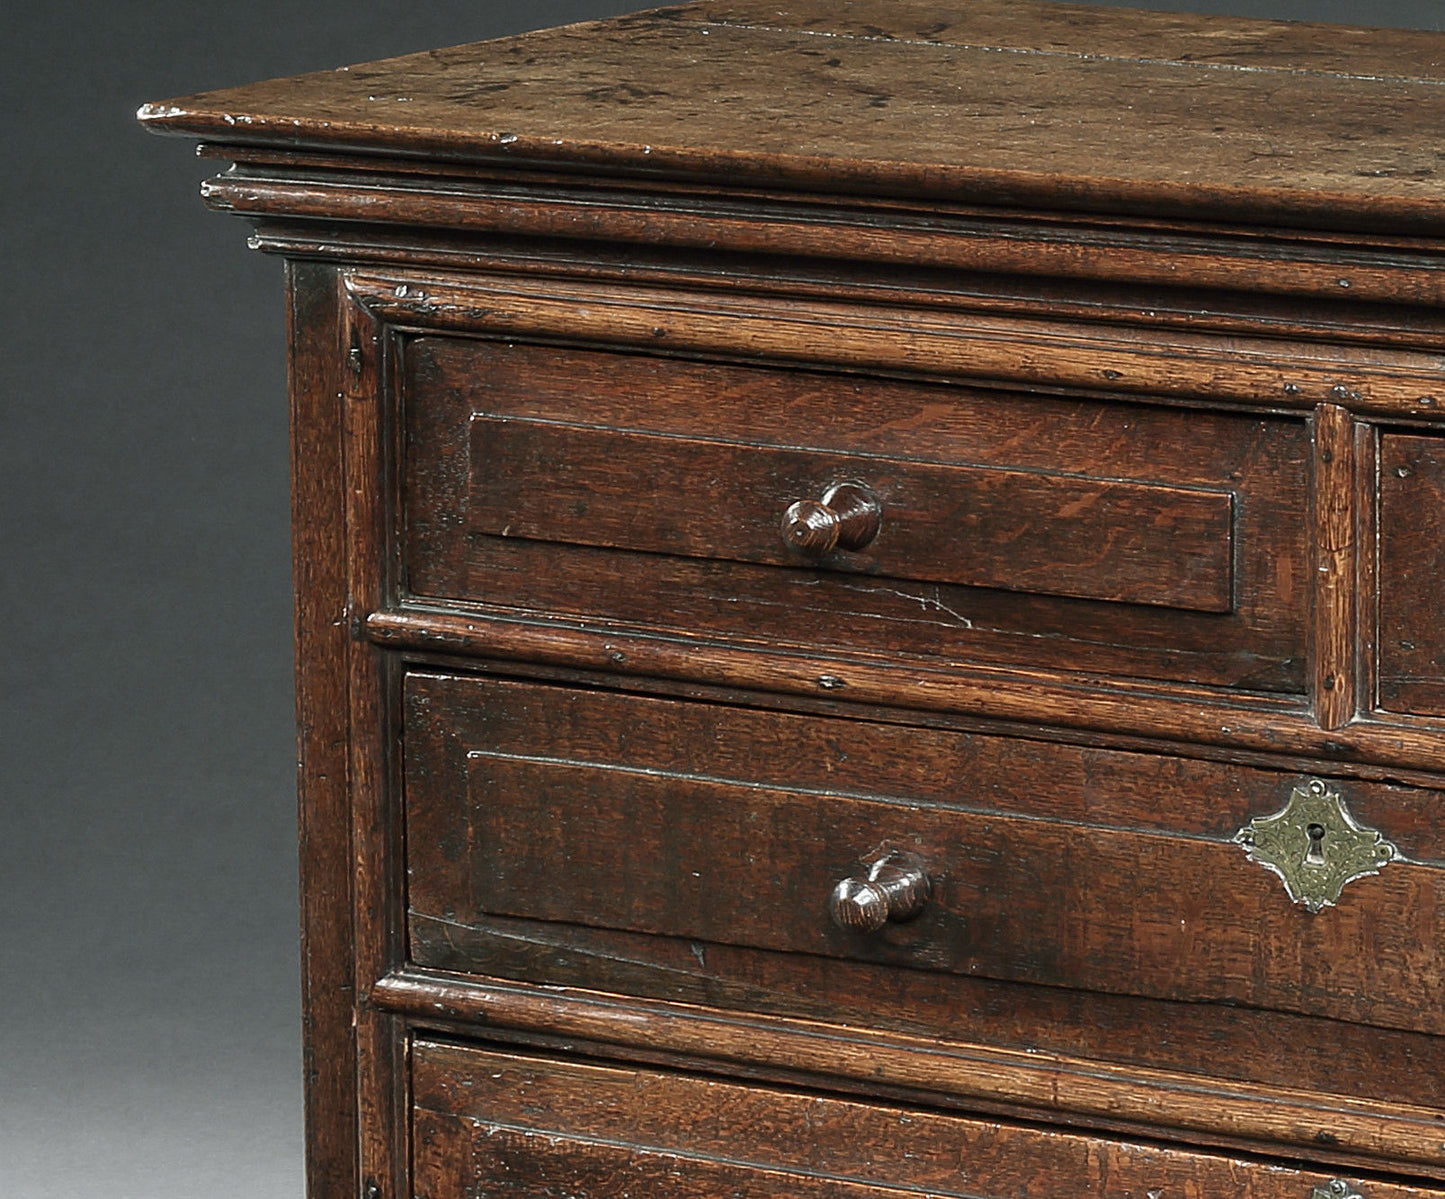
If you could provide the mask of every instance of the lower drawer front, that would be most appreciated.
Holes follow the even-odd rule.
[[[1425,1033],[1445,1034],[1445,873],[1418,859],[1438,855],[1441,812],[1434,792],[1351,781],[1338,785],[1355,819],[1390,838],[1403,857],[1347,884],[1334,905],[1311,913],[1233,839],[1252,819],[1276,813],[1306,780],[1291,774],[1124,752],[442,675],[415,674],[407,680],[406,773],[407,863],[413,961],[454,970],[476,930],[496,918],[692,940],[700,964],[714,945],[790,954],[801,964],[821,958],[1158,1000],[1237,1005]],[[863,933],[829,919],[830,893],[889,848],[914,856],[932,889],[917,917]],[[1353,835],[1341,823],[1296,848],[1331,864]]]
[[[1143,1199],[1404,1199],[1442,1199],[1438,1192],[1157,1147],[641,1069],[589,1066],[418,1040],[412,1050],[414,1196],[418,1199],[474,1199],[477,1195],[638,1199],[647,1196],[708,1197],[816,1196],[834,1199],[913,1195],[985,1199],[1049,1196],[1108,1196]]]

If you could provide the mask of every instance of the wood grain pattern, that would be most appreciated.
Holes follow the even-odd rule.
[[[465,615],[418,606],[370,614],[365,627],[377,643],[418,654],[481,659],[492,666],[508,660],[617,680],[619,671],[710,688],[893,707],[911,724],[915,713],[942,713],[1017,726],[1046,721],[1048,728],[1118,739],[1143,738],[1164,750],[1214,748],[1203,756],[1230,759],[1260,754],[1308,764],[1353,763],[1368,774],[1399,769],[1439,782],[1445,736],[1431,721],[1381,712],[1336,731],[1321,730],[1311,712],[1285,696],[1219,696],[1200,689],[1133,687],[1110,680],[1090,689],[1055,673],[1025,670],[945,670],[909,663],[906,670],[866,657],[775,652],[764,646],[722,646],[685,638],[667,638],[618,627],[590,628],[481,611]]]
[[[395,725],[398,663],[355,636],[349,641],[348,678],[352,867],[354,882],[355,971],[357,1063],[360,1165],[365,1199],[399,1199],[407,1194],[405,1096],[402,1081],[405,1033],[399,1021],[364,1001],[369,984],[403,959],[403,931],[398,916],[402,891],[400,834],[391,797],[396,793],[399,768],[384,730]],[[336,402],[342,407],[347,565],[346,626],[356,629],[365,613],[384,605],[394,594],[389,513],[393,508],[389,413],[382,401],[386,343],[380,328],[366,308],[350,303],[337,332],[334,354],[344,365]]]
[[[1314,557],[1312,668],[1312,695],[1316,717],[1322,728],[1333,730],[1343,727],[1354,715],[1356,698],[1355,674],[1358,655],[1356,609],[1356,555],[1357,533],[1356,498],[1360,489],[1355,470],[1355,425],[1348,411],[1336,405],[1321,405],[1313,421],[1313,481],[1312,498]]]
[[[1329,1181],[1329,1175],[961,1118],[916,1110],[892,1110],[834,1098],[680,1077],[656,1071],[571,1064],[421,1041],[412,1050],[417,1140],[424,1145],[433,1134],[454,1147],[463,1139],[467,1152],[420,1171],[419,1188],[432,1199],[460,1198],[480,1183],[491,1194],[531,1196],[576,1193],[620,1198],[636,1191],[694,1196],[736,1195],[883,1196],[924,1193],[972,1199],[1056,1192],[1087,1193],[1106,1187],[1116,1194],[1141,1194],[1145,1188],[1171,1193],[1291,1199]],[[1371,1187],[1371,1194],[1400,1199],[1432,1192],[1386,1184]]]
[[[959,205],[843,198],[713,195],[677,182],[638,194],[636,180],[557,181],[531,172],[443,163],[420,175],[418,162],[373,157],[349,163],[343,180],[315,156],[210,146],[210,154],[245,161],[202,186],[210,207],[261,221],[256,247],[295,254],[467,270],[488,259],[494,265],[531,253],[533,269],[566,238],[574,255],[624,257],[632,279],[648,257],[673,256],[662,268],[673,284],[685,273],[678,252],[694,252],[687,269],[704,274],[709,285],[763,287],[811,259],[811,266],[845,273],[866,262],[889,272],[916,271],[910,299],[936,302],[941,294],[964,292],[980,296],[1028,285],[1036,296],[1017,310],[1098,317],[1111,308],[1152,325],[1239,330],[1274,337],[1301,331],[1339,340],[1438,348],[1436,308],[1445,300],[1445,266],[1427,241],[1381,235],[1189,224],[1123,216],[1020,213]],[[1100,296],[1100,285],[1143,284],[1131,295]],[[873,277],[858,297],[877,301],[888,280]],[[719,250],[755,257],[746,265],[714,257]],[[839,299],[848,287],[836,278],[822,290]],[[1219,307],[1221,289],[1230,292],[1229,308]],[[320,238],[314,221],[333,222]]]
[[[211,155],[246,161],[202,185],[210,207],[256,219],[284,217],[348,222],[320,239],[305,225],[263,228],[258,247],[326,256],[469,267],[476,254],[429,256],[414,246],[421,230],[461,231],[494,238],[486,250],[514,256],[529,239],[570,239],[582,253],[626,249],[630,261],[665,248],[767,256],[745,268],[754,286],[799,258],[928,269],[925,293],[958,287],[960,271],[975,273],[974,287],[998,286],[998,279],[1029,280],[1059,303],[1086,306],[1078,290],[1103,281],[1146,285],[1129,306],[1150,321],[1199,328],[1248,325],[1249,320],[1217,308],[1217,295],[1180,298],[1181,289],[1229,289],[1233,309],[1246,311],[1277,295],[1292,301],[1250,331],[1274,337],[1303,321],[1323,322],[1342,341],[1386,340],[1386,332],[1438,323],[1428,309],[1391,308],[1402,301],[1437,306],[1445,301],[1445,269],[1427,241],[1371,234],[1335,234],[1263,227],[1183,225],[1118,215],[1018,214],[957,204],[806,198],[759,194],[740,212],[736,192],[699,196],[683,182],[653,185],[653,191],[639,196],[626,180],[562,181],[536,177],[538,172],[434,164],[435,175],[418,175],[418,164],[392,158],[349,161],[344,179],[308,155],[211,146]],[[729,277],[729,264],[712,260],[714,276]],[[1348,320],[1329,314],[1349,298]],[[1320,310],[1310,314],[1299,297],[1311,297]],[[1415,339],[1419,348],[1436,348],[1440,342]],[[876,299],[880,281],[874,279],[867,298]],[[414,245],[399,255],[398,240]]]
[[[313,1199],[353,1199],[359,1189],[356,1048],[352,1019],[355,999],[348,692],[349,630],[336,616],[346,605],[347,573],[343,433],[337,395],[342,385],[336,348],[342,317],[342,296],[334,267],[293,263],[287,269],[288,358],[292,421],[291,462],[295,604],[300,861],[303,913],[301,942],[308,1195]]]
[[[826,366],[829,370],[907,375],[1084,392],[1092,397],[1177,401],[1254,410],[1312,412],[1319,403],[1346,404],[1353,413],[1438,421],[1443,408],[1438,385],[1445,354],[1384,349],[1330,341],[1224,337],[1138,325],[1123,326],[953,313],[888,305],[838,304],[822,298],[773,304],[755,297],[500,279],[428,277],[356,273],[348,275],[349,290],[382,319],[397,326],[532,340],[583,341],[651,353],[690,354],[782,365]]]
[[[833,452],[812,447],[783,448],[474,414],[469,423],[471,479],[466,508],[466,532],[635,551],[796,567],[807,560],[785,545],[779,533],[780,518],[791,505],[837,484],[861,479],[886,509],[879,537],[853,555],[839,552],[824,565],[924,584],[966,585],[1221,613],[1233,609],[1233,502],[1229,490],[1186,490],[1147,483],[965,465],[924,463]],[[805,427],[790,436],[806,443]]]
[[[377,983],[377,1000],[422,1022],[454,1020],[540,1030],[622,1046],[669,1049],[696,1064],[765,1064],[837,1086],[840,1079],[865,1092],[885,1078],[925,1093],[1012,1104],[1019,1113],[1137,1122],[1169,1135],[1228,1138],[1257,1152],[1271,1144],[1309,1146],[1311,1155],[1325,1160],[1363,1162],[1394,1158],[1431,1177],[1442,1176],[1438,1111],[1401,1103],[1377,1104],[1343,1097],[1210,1083],[1166,1072],[1116,1071],[1064,1055],[1009,1052],[859,1030],[846,1031],[806,1022],[642,1001],[626,1003],[591,993],[406,971]]]
[[[1032,1052],[1273,1087],[1445,1109],[1445,1048],[1441,1038],[1258,1009],[1204,1005],[1009,983],[977,977],[902,971],[878,964],[774,953],[712,943],[501,917],[482,918],[466,926],[412,912],[409,922],[415,960],[454,974],[523,981],[777,1016]]]
[[[401,398],[407,430],[404,551],[412,594],[678,630],[717,639],[903,653],[952,662],[1060,664],[1091,673],[1179,680],[1260,692],[1303,691],[1306,626],[1305,510],[1308,451],[1306,426],[1287,418],[1258,418],[807,374],[558,348],[431,337],[403,343]],[[1119,528],[1116,547],[1087,534],[1091,511],[1044,531],[995,522],[996,545],[961,547],[957,569],[997,589],[889,581],[870,550],[845,560],[855,570],[778,569],[478,536],[540,529],[542,519],[577,529],[594,517],[575,514],[597,497],[553,494],[572,470],[553,452],[531,495],[496,471],[497,505],[487,508],[490,468],[466,430],[480,416],[539,422],[559,437],[575,424],[653,434],[654,457],[631,476],[674,480],[663,492],[703,486],[727,495],[741,476],[731,465],[702,461],[689,479],[658,458],[710,431],[736,444],[790,453],[803,472],[814,459],[876,472],[893,458],[905,469],[948,477],[962,462],[1009,469],[1004,481],[1067,475],[1079,486],[1134,481],[1231,501],[1235,561],[1227,567],[1206,555],[1155,585],[1154,599],[1189,584],[1205,603],[1235,608],[1218,615],[1046,597],[997,585],[1084,589],[1094,557],[1119,583],[1144,573],[1129,553],[1136,544],[1163,552],[1173,543],[1157,529]],[[713,534],[705,521],[684,532],[676,513],[659,506],[659,520],[645,519],[647,499],[623,472],[623,515],[589,507],[615,526],[610,538],[583,533],[571,538],[704,554],[714,547],[752,558],[778,541],[773,522],[807,487],[830,481],[822,464],[816,479],[784,478]],[[909,555],[928,554],[932,530],[920,518],[915,534],[893,558],[907,579]],[[790,561],[780,545],[771,560]]]
[[[1380,620],[1378,658],[1380,706],[1388,710],[1445,716],[1445,621],[1442,617],[1441,580],[1445,575],[1445,531],[1441,528],[1445,507],[1445,441],[1435,437],[1388,434],[1382,438],[1379,477]]]
[[[830,711],[796,712],[787,704],[759,707],[744,693],[700,698],[687,691],[658,696],[627,690],[632,680],[565,677],[559,683],[474,674],[468,660],[460,668],[409,670],[404,732],[420,755],[464,771],[466,750],[482,743],[511,756],[529,754],[539,741],[565,748],[570,761],[630,763],[648,771],[690,773],[804,790],[835,788],[849,794],[908,794],[930,803],[956,802],[964,794],[984,795],[999,810],[1041,813],[1073,824],[1162,832],[1172,830],[1224,841],[1259,811],[1259,796],[1309,767],[1269,758],[1248,762],[1169,755],[1161,744],[1132,750],[1106,744],[1085,745],[1046,726],[1013,729],[1003,737],[989,723],[975,728],[930,727],[895,709],[879,709],[858,720],[840,703]],[[1427,784],[1403,785],[1387,775],[1346,783],[1351,809],[1366,824],[1385,828],[1407,857],[1432,864],[1445,862],[1433,798],[1438,792]],[[986,790],[970,782],[976,777],[1008,779],[1043,755],[1063,785],[1039,790],[1000,782]],[[1160,788],[1192,797],[1186,805],[1160,805]]]
[[[1379,607],[1379,488],[1380,434],[1377,426],[1360,420],[1355,425],[1354,459],[1357,485],[1362,493],[1355,501],[1356,537],[1354,600],[1358,656],[1355,665],[1355,711],[1358,719],[1378,719]]]
[[[140,120],[155,131],[206,136],[235,166],[202,187],[206,203],[257,222],[256,246],[289,256],[309,1188],[313,1199],[472,1199],[473,1195],[1004,1196],[1084,1194],[1305,1199],[1339,1173],[1367,1199],[1445,1199],[1445,636],[1436,632],[1445,480],[1445,242],[1445,37],[993,0],[948,9],[934,0],[700,0],[648,13],[146,106]],[[1339,784],[1355,817],[1397,845],[1400,857],[1311,916],[1231,838],[1311,775]],[[901,902],[829,919],[833,888],[894,854]]]
[[[1437,868],[1398,863],[1353,884],[1339,906],[1314,917],[1288,902],[1276,878],[1248,861],[1228,838],[1248,817],[1226,824],[1207,796],[1233,791],[1226,808],[1265,816],[1282,806],[1291,778],[1192,764],[1094,751],[1085,770],[1068,749],[904,733],[795,718],[755,717],[736,730],[724,711],[637,700],[596,705],[588,698],[414,675],[408,682],[409,742],[407,789],[409,901],[415,912],[461,924],[500,915],[1161,999],[1239,1003],[1425,1032],[1444,1033],[1442,971],[1433,930],[1445,924],[1445,878]],[[917,919],[863,936],[832,925],[826,901],[835,884],[882,847],[905,849],[923,860],[933,892]],[[918,785],[889,785],[886,762],[908,760]],[[540,722],[533,732],[498,743],[491,725]],[[1435,809],[1437,796],[1418,793],[1392,797],[1404,808]],[[850,754],[869,766],[869,777],[848,784]],[[625,743],[597,750],[613,727],[627,730]],[[1165,774],[1188,769],[1197,781],[1174,786]],[[494,714],[512,697],[528,715]],[[562,712],[556,724],[536,713],[548,703]],[[1439,835],[1427,822],[1426,845]]]
[[[1344,73],[1330,67],[1356,48],[1359,36],[1314,29],[1325,68],[1312,70],[1299,37],[1266,51],[1250,62],[1234,63],[1208,20],[1174,23],[1169,58],[1089,53],[1094,37],[1125,47],[1135,39],[1099,31],[1128,25],[1129,15],[1100,16],[1070,45],[1066,8],[1050,49],[888,39],[774,10],[766,25],[713,20],[704,7],[689,6],[624,20],[544,32],[145,106],[139,116],[150,128],[235,142],[350,150],[398,149],[432,156],[812,190],[955,198],[1047,208],[1172,213],[1281,223],[1437,230],[1442,187],[1430,134],[1445,114],[1445,93],[1432,75]],[[1427,48],[1414,61],[1433,61],[1441,38],[1419,33]]]
[[[695,7],[696,19],[738,25],[784,26],[855,37],[963,45],[984,45],[1007,51],[1047,55],[1077,55],[1085,45],[1089,55],[1213,67],[1302,71],[1350,76],[1373,75],[1445,81],[1445,37],[1409,30],[1314,24],[1309,22],[1197,15],[1136,9],[1121,13],[1105,8],[1073,4],[1020,4],[1010,0],[973,0],[965,7],[932,0],[852,0],[844,9],[775,0],[711,0]]]

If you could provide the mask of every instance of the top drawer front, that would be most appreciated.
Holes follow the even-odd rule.
[[[405,586],[416,595],[777,645],[857,649],[1295,693],[1303,691],[1308,425],[1300,418],[1267,418],[679,361],[605,352],[424,336],[403,345]],[[806,554],[786,545],[779,529],[786,510],[844,483],[864,484],[882,508],[876,535],[860,548]]]

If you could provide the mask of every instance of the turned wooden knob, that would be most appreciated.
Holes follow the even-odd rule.
[[[894,849],[874,860],[865,874],[846,877],[835,886],[829,898],[829,913],[834,922],[842,928],[868,933],[877,931],[890,921],[905,921],[917,915],[922,909],[931,889],[921,861],[916,855]]]
[[[781,527],[782,539],[791,549],[813,556],[822,556],[838,548],[853,551],[861,550],[876,537],[880,529],[882,508],[877,496],[871,489],[860,483],[842,483],[830,487],[823,495],[821,501],[803,500],[794,503],[785,512]]]

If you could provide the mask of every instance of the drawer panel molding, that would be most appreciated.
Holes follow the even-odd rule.
[[[646,552],[797,567],[807,559],[786,545],[778,528],[789,507],[838,484],[858,479],[882,501],[880,528],[864,547],[827,555],[825,566],[921,583],[942,583],[1217,612],[1233,609],[1233,498],[1230,492],[960,464],[942,464],[662,435],[477,414],[470,421],[472,477],[465,526],[476,533]]]
[[[531,1197],[584,1194],[595,1199],[621,1199],[638,1193],[750,1199],[786,1194],[831,1199],[879,1199],[923,1193],[956,1199],[1009,1198],[1022,1194],[1227,1195],[1245,1199],[1343,1199],[1361,1190],[1371,1199],[1424,1199],[1439,1193],[1399,1184],[1355,1182],[1307,1170],[1009,1124],[647,1069],[572,1063],[418,1039],[412,1046],[413,1119],[419,1192],[431,1199],[464,1199],[483,1181],[488,1195]]]
[[[1378,557],[1379,561],[1378,700],[1384,710],[1436,717],[1445,716],[1445,618],[1442,614],[1441,580],[1445,575],[1445,436],[1386,433],[1380,438]]]
[[[398,537],[403,602],[457,609],[474,604],[554,621],[593,622],[729,644],[865,653],[968,666],[1067,669],[1074,678],[1130,680],[1247,695],[1310,695],[1312,423],[1302,416],[1245,414],[833,375],[576,348],[396,334],[394,350],[398,416],[405,430]],[[784,540],[781,526],[790,510],[852,483],[877,498],[879,526],[856,548],[805,554]]]
[[[1271,873],[1251,863],[1235,839],[1252,814],[1276,809],[1303,780],[1280,772],[812,717],[754,714],[697,704],[415,674],[407,680],[405,749],[408,897],[414,915],[466,925],[492,917],[516,918],[1152,999],[1244,1005],[1426,1033],[1445,1034],[1442,948],[1433,931],[1445,925],[1445,870],[1406,860],[1354,882],[1335,908],[1313,914],[1294,904]],[[923,866],[931,893],[913,920],[881,923],[869,934],[837,927],[827,912],[837,885],[889,850],[911,855]],[[1402,842],[1435,852],[1440,804],[1435,792],[1354,782],[1342,786],[1351,803]],[[1309,826],[1330,820],[1307,802],[1299,853],[1317,852]],[[854,774],[853,755],[873,764],[871,776]]]
[[[1380,1159],[1403,1161],[1427,1177],[1445,1178],[1445,1148],[1440,1145],[1438,1112],[1403,1104],[1379,1104],[1264,1087],[1243,1087],[1161,1072],[1124,1072],[1049,1054],[1003,1053],[975,1046],[873,1034],[755,1016],[727,1016],[684,1005],[627,1003],[588,993],[491,982],[467,982],[419,971],[392,975],[376,983],[373,994],[387,1010],[408,1015],[420,1023],[443,1021],[533,1029],[599,1044],[688,1056],[698,1061],[762,1067],[820,1079],[844,1079],[865,1090],[885,1079],[899,1087],[1010,1107],[1022,1117],[1045,1112],[1086,1122],[1147,1126],[1176,1135],[1206,1135],[1255,1153],[1291,1143],[1347,1167],[1377,1169]],[[1332,1176],[1321,1172],[1314,1181],[1327,1185]],[[1309,1182],[1292,1195],[1308,1195]]]
[[[1319,404],[1347,402],[1354,412],[1431,419],[1437,417],[1445,354],[1353,345],[1342,342],[1196,334],[1139,323],[1112,325],[967,313],[950,314],[932,308],[804,300],[772,301],[759,297],[549,280],[489,279],[348,270],[345,284],[352,298],[386,324],[402,328],[545,340],[586,341],[649,351],[688,352],[742,358],[1065,387],[1129,396],[1157,396],[1307,412]]]

